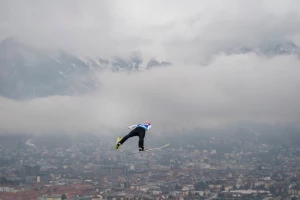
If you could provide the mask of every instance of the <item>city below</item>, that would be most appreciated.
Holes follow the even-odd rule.
[[[299,176],[300,150],[294,144],[276,145],[271,142],[264,144],[253,136],[252,140],[241,137],[222,139],[211,137],[188,144],[172,145],[164,149],[130,155],[125,152],[137,151],[137,139],[131,139],[117,151],[111,143],[104,142],[99,139],[87,140],[73,138],[70,145],[56,147],[36,146],[35,141],[30,139],[20,140],[14,145],[2,141],[0,150],[1,154],[0,162],[1,166],[0,171],[1,176],[0,199],[5,200],[38,199],[42,200],[63,199],[117,200],[136,199],[150,200],[171,199],[185,200],[192,199],[298,199],[300,195],[300,180]]]

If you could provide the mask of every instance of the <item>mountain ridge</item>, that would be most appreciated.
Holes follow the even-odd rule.
[[[54,52],[48,52],[23,43],[16,38],[10,37],[0,41],[0,96],[15,99],[19,99],[50,96],[55,95],[72,95],[85,93],[97,89],[96,78],[96,73],[105,70],[110,70],[114,72],[124,71],[133,72],[148,70],[154,67],[164,67],[172,65],[172,63],[164,61],[161,62],[151,58],[148,62],[143,60],[140,53],[134,53],[131,57],[126,59],[114,56],[112,60],[100,58],[85,57],[81,58],[62,50],[58,50]]]
[[[151,70],[152,68],[173,66],[173,62],[163,61],[159,61],[154,58],[148,60],[144,60],[141,52],[133,52],[130,57],[123,58],[116,56],[108,59],[99,57],[82,56],[78,56],[62,50],[48,51],[43,49],[39,49],[29,44],[25,44],[17,38],[9,37],[0,42],[0,96],[12,99],[25,99],[39,97],[45,97],[55,95],[70,95],[83,94],[87,92],[93,91],[98,88],[96,73],[108,70],[115,73],[120,72],[136,73]],[[237,48],[228,48],[218,52],[228,55],[253,53],[270,57],[278,55],[296,55],[300,58],[300,47],[292,42],[286,41],[263,46],[251,47],[245,46]]]

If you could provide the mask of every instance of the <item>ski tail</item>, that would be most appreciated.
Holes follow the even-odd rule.
[[[165,145],[160,147],[148,149],[144,151],[149,151],[159,149],[161,149],[170,145],[168,144]]]
[[[134,152],[128,153],[127,155],[135,154],[145,152],[156,150],[164,148],[170,145],[168,144],[165,145],[160,147],[148,149],[144,151]]]

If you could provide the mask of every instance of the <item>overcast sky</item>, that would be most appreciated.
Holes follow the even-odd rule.
[[[144,56],[155,56],[159,58],[179,62],[199,62],[199,55],[208,55],[223,48],[245,45],[254,46],[258,44],[289,39],[298,40],[300,28],[299,24],[300,2],[296,0],[287,0],[283,1],[277,0],[253,0],[249,1],[231,0],[226,1],[220,0],[207,1],[201,0],[163,0],[129,0],[125,1],[119,0],[91,0],[87,1],[79,0],[54,0],[50,1],[30,0],[25,1],[13,0],[0,0],[0,38],[12,35],[25,38],[29,41],[41,46],[61,47],[66,48],[80,54],[107,56],[118,55],[125,55],[136,50],[142,51]]]
[[[55,131],[78,132],[92,131],[99,132],[112,128],[119,128],[146,120],[152,120],[155,133],[165,130],[170,131],[214,126],[219,124],[247,120],[252,122],[281,123],[299,121],[300,105],[299,85],[300,63],[296,57],[288,56],[269,58],[256,56],[252,54],[227,56],[219,55],[205,68],[196,65],[204,58],[226,48],[246,46],[252,47],[289,40],[299,44],[300,22],[300,1],[258,0],[249,1],[233,0],[208,1],[192,0],[179,1],[169,0],[147,0],[107,1],[91,0],[87,1],[71,0],[62,1],[58,0],[47,1],[33,0],[24,1],[12,0],[0,0],[0,39],[10,36],[15,36],[40,47],[55,48],[63,48],[81,55],[95,55],[105,57],[117,55],[125,56],[136,50],[141,51],[146,58],[154,56],[159,59],[174,62],[176,66],[160,69],[155,69],[145,73],[127,75],[122,73],[118,74],[107,73],[99,74],[100,90],[93,94],[76,97],[52,97],[20,101],[16,101],[0,98],[0,127],[2,131],[50,132]]]

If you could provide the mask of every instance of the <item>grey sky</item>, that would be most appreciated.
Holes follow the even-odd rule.
[[[103,57],[117,56],[125,56],[136,50],[140,50],[145,57],[152,57],[177,63],[176,66],[133,75],[104,73],[99,75],[99,80],[102,86],[100,91],[90,95],[77,97],[53,97],[21,101],[16,101],[0,98],[0,131],[17,131],[50,132],[55,131],[78,132],[92,131],[99,132],[112,128],[119,128],[148,119],[152,121],[157,133],[166,129],[170,131],[214,126],[219,124],[247,120],[254,122],[264,122],[269,123],[298,121],[300,110],[299,80],[300,64],[298,59],[292,56],[271,58],[259,57],[254,55],[216,56],[214,61],[203,69],[196,65],[204,58],[228,47],[254,46],[290,39],[299,44],[300,22],[300,1],[255,0],[251,1],[231,0],[218,0],[211,1],[189,0],[183,1],[163,0],[136,1],[130,0],[100,1],[96,0],[82,1],[77,0],[53,1],[30,0],[26,1],[10,0],[0,0],[0,39],[10,36],[15,36],[41,47],[54,48],[63,48],[81,55],[95,55]]]
[[[245,45],[255,46],[261,43],[289,38],[296,39],[299,35],[299,21],[300,1],[263,0],[243,1],[234,0],[224,1],[219,0],[207,1],[190,0],[184,1],[159,0],[147,1],[130,0],[126,1],[118,0],[110,1],[98,0],[83,1],[75,0],[57,1],[59,0],[48,1],[30,0],[26,1],[8,0],[1,0],[0,13],[0,38],[12,35],[24,38],[37,45],[51,47],[63,47],[82,55],[95,55],[104,57],[118,55],[126,55],[132,51],[141,50],[146,57],[155,56],[161,59],[171,60],[178,62],[199,62],[199,55],[207,55],[226,47]]]

